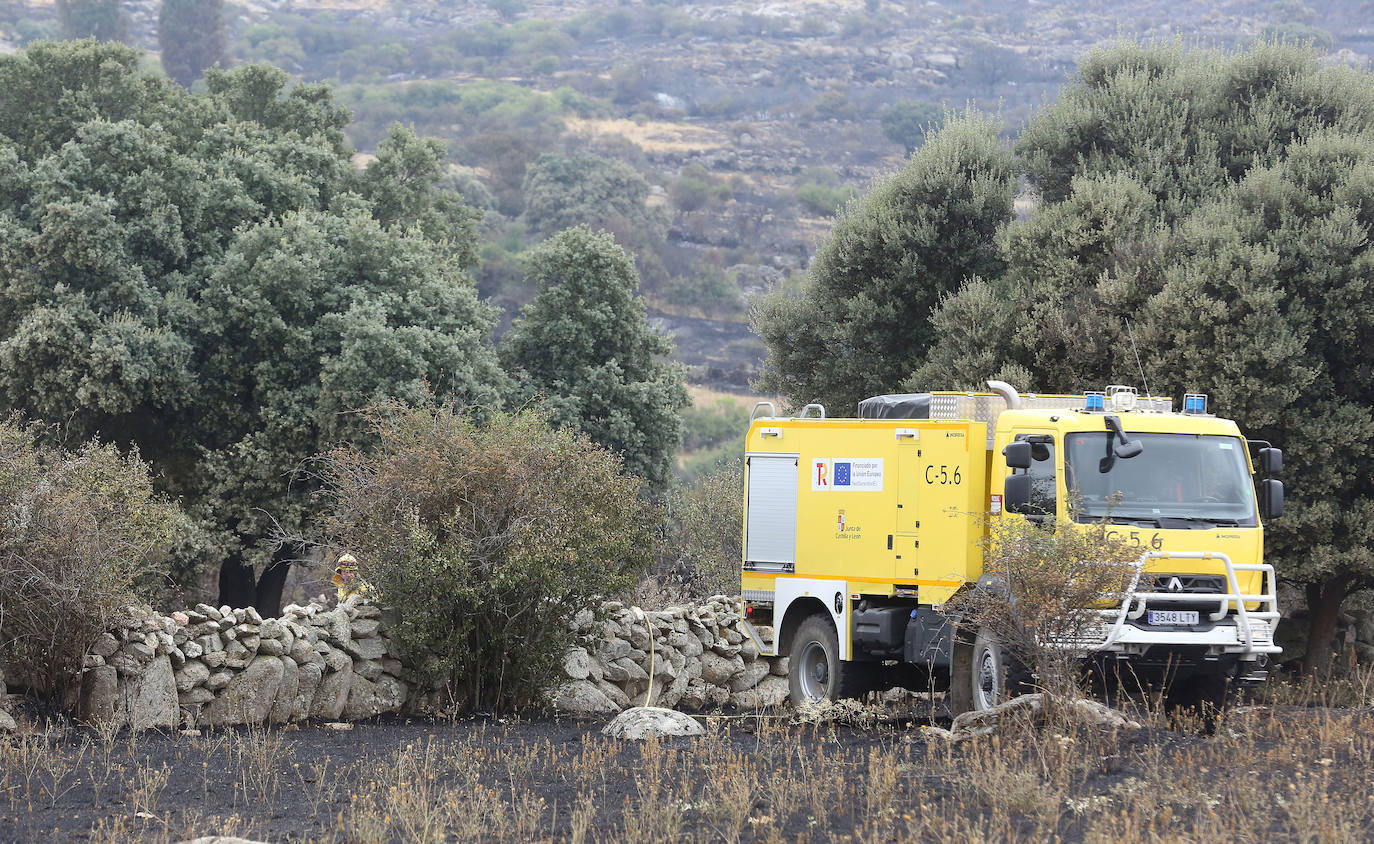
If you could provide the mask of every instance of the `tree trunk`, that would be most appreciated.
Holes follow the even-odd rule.
[[[256,605],[256,581],[253,569],[244,562],[240,554],[234,553],[222,562],[219,574],[219,586],[218,605],[234,608],[244,608]]]
[[[1324,675],[1330,667],[1337,624],[1342,605],[1349,592],[1346,578],[1337,578],[1320,584],[1306,584],[1305,591],[1309,614],[1309,630],[1307,652],[1303,659],[1303,671],[1309,675]]]
[[[255,607],[264,618],[280,616],[284,585],[290,569],[290,561],[280,558],[285,554],[280,552],[259,579],[257,584]]]
[[[265,618],[279,616],[285,581],[291,565],[287,559],[274,559],[260,578],[256,577],[253,568],[245,563],[240,555],[235,554],[223,561],[219,576],[219,592],[218,601],[220,606],[227,605],[233,608],[253,607]]]

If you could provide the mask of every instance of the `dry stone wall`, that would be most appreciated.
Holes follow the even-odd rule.
[[[195,728],[250,724],[282,724],[312,719],[351,721],[386,713],[430,714],[443,710],[439,692],[407,684],[400,652],[387,634],[387,614],[373,604],[352,600],[330,609],[322,597],[304,606],[288,605],[279,618],[264,619],[254,610],[204,605],[165,616],[145,607],[130,607],[86,655],[79,714],[85,720],[135,728]],[[649,612],[614,601],[579,614],[573,622],[580,644],[566,653],[560,677],[553,678],[555,709],[575,713],[615,712],[630,706],[647,704],[694,711],[725,706],[748,708],[780,705],[787,699],[786,660],[762,657],[741,628],[737,599],[719,595],[697,604]]]

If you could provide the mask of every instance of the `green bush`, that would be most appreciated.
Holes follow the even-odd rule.
[[[673,278],[665,288],[662,295],[664,301],[672,305],[697,311],[709,317],[722,317],[743,313],[743,304],[737,284],[731,277],[716,267],[703,263],[689,276]]]
[[[367,411],[377,447],[344,446],[320,459],[330,511],[324,525],[328,543],[358,556],[361,574],[376,588],[380,604],[398,610],[399,620],[390,632],[403,651],[413,679],[445,690],[458,709],[503,709],[540,699],[572,641],[571,618],[600,598],[630,588],[648,565],[656,526],[656,513],[640,496],[641,480],[623,473],[619,457],[570,430],[552,430],[542,412],[495,413],[482,424],[450,409],[413,408],[393,401]]]
[[[123,456],[111,445],[88,444],[73,453],[41,444],[37,429],[0,422],[0,652],[7,661],[6,674],[39,695],[73,704],[85,654],[119,611],[137,598],[138,585],[152,586],[166,570],[167,551],[184,520],[175,505],[153,491],[149,470],[137,455]]]
[[[828,216],[833,214],[842,206],[857,195],[857,190],[841,183],[838,176],[831,171],[821,168],[808,168],[799,176],[795,193],[797,200],[807,209],[815,213]]]
[[[669,501],[665,550],[666,580],[688,595],[703,597],[715,594],[737,594],[741,583],[743,504],[743,470],[739,457],[719,464],[689,484],[676,487]]]

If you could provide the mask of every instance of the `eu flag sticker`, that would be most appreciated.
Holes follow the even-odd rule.
[[[849,462],[843,462],[837,461],[833,464],[834,480],[835,487],[847,487],[851,486],[851,472],[852,464]]]

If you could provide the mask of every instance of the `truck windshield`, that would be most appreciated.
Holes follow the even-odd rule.
[[[1160,527],[1255,526],[1257,522],[1253,488],[1244,455],[1245,444],[1239,438],[1214,435],[1131,433],[1145,448],[1135,458],[1106,461],[1110,432],[1067,433],[1065,453],[1066,485],[1075,508],[1075,520],[1082,522],[1110,517],[1114,521],[1153,521]]]

